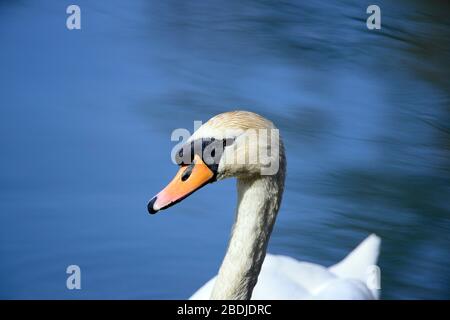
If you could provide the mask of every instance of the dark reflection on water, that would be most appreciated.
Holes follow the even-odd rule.
[[[236,108],[252,110],[269,117],[280,127],[288,153],[288,176],[286,193],[269,251],[327,265],[336,262],[369,233],[375,232],[383,238],[381,259],[383,298],[450,298],[450,205],[450,156],[449,37],[448,4],[443,2],[378,2],[382,10],[382,31],[369,31],[365,26],[367,4],[345,1],[325,5],[262,1],[213,1],[193,3],[182,1],[91,2],[79,1],[82,12],[82,31],[65,30],[65,5],[57,1],[0,2],[0,106],[0,298],[185,298],[218,270],[231,226],[235,199],[233,181],[212,185],[161,215],[147,216],[146,200],[169,180],[176,169],[170,162],[172,129],[183,127],[193,130],[193,120],[206,120],[214,114]],[[67,291],[65,268],[72,263],[82,268],[82,291]]]

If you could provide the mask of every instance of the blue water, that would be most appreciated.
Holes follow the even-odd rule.
[[[230,180],[208,186],[171,209],[154,216],[147,215],[146,202],[170,180],[177,170],[170,160],[172,130],[183,127],[193,131],[193,120],[205,121],[217,113],[235,109],[253,110],[273,120],[281,131],[287,149],[288,172],[285,196],[268,251],[326,265],[337,262],[369,233],[376,232],[383,240],[380,259],[382,299],[450,299],[450,150],[449,37],[448,3],[438,6],[426,1],[377,2],[382,11],[382,30],[370,32],[365,25],[367,2],[339,1],[328,4],[264,1],[77,1],[82,13],[82,30],[68,31],[65,25],[67,1],[0,1],[0,298],[127,299],[186,298],[217,272],[226,247],[235,207],[235,182]],[[66,267],[72,264],[81,266],[82,290],[66,289]]]

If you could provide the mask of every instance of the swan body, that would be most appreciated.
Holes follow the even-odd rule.
[[[380,239],[374,233],[367,238],[341,262],[328,268],[308,262],[302,262],[290,257],[281,255],[266,254],[264,262],[251,298],[257,300],[297,299],[302,300],[332,299],[347,300],[371,300],[379,298],[379,291],[375,288],[371,290],[367,285],[368,272],[371,266],[375,265],[379,252]],[[202,300],[210,298],[216,277],[213,277],[191,296],[190,300]]]
[[[275,125],[270,121],[254,113],[245,111],[234,111],[217,115],[201,126],[176,154],[176,161],[180,169],[170,184],[148,202],[148,211],[152,214],[165,209],[181,201],[192,193],[209,183],[233,177],[237,178],[237,188],[238,200],[235,217],[228,248],[217,276],[210,280],[190,298],[195,299],[321,299],[378,299],[378,292],[370,290],[366,283],[367,269],[377,261],[380,239],[372,234],[341,262],[329,268],[305,262],[301,262],[289,257],[266,254],[267,246],[281,203],[286,173],[286,160],[283,142]]]

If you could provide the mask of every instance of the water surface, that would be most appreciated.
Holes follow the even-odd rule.
[[[448,4],[420,1],[378,2],[382,10],[382,30],[370,32],[365,25],[367,4],[363,2],[339,1],[328,4],[305,4],[298,1],[213,1],[188,3],[184,1],[78,1],[82,14],[82,31],[67,31],[65,24],[67,3],[59,1],[28,1],[0,2],[0,298],[65,298],[159,299],[186,298],[217,272],[227,244],[235,203],[235,182],[230,180],[208,186],[171,209],[153,217],[147,214],[146,201],[170,180],[177,170],[170,160],[172,130],[182,127],[192,130],[194,120],[205,121],[217,113],[235,109],[253,110],[273,120],[281,131],[287,149],[288,171],[284,200],[268,251],[326,265],[334,264],[370,233],[377,233],[383,240],[379,264],[382,272],[382,299],[450,298],[450,156],[449,35]],[[82,290],[66,290],[67,265],[78,264],[82,271]]]

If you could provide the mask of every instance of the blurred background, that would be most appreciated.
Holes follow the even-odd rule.
[[[170,160],[172,130],[179,128],[193,129],[193,120],[205,121],[217,113],[237,109],[256,111],[274,121],[285,139],[288,161],[287,185],[283,203],[268,251],[326,265],[336,263],[370,233],[377,233],[383,239],[380,260],[383,299],[450,299],[450,63],[448,1],[338,1],[321,4],[296,1],[75,1],[81,8],[81,31],[66,29],[68,1],[0,1],[0,298],[123,299],[185,299],[217,272],[225,251],[235,211],[235,180],[210,185],[169,210],[154,216],[147,215],[147,200],[163,187],[178,169]],[[72,264],[81,266],[82,290],[66,289],[66,267]],[[366,7],[372,3],[381,6],[381,30],[366,29]]]

